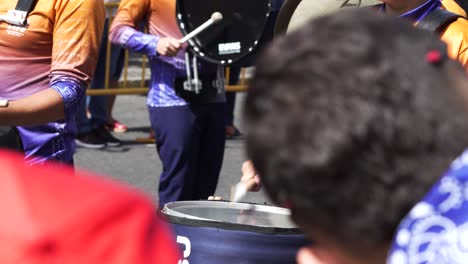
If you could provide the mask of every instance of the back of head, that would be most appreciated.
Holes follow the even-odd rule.
[[[463,77],[461,67],[446,58],[429,62],[425,58],[430,51],[445,56],[446,47],[434,36],[401,21],[365,10],[347,10],[311,21],[299,30],[275,41],[260,58],[246,101],[244,113],[247,151],[262,178],[267,192],[275,202],[291,206],[293,217],[308,234],[323,233],[358,255],[373,247],[389,245],[399,221],[424,194],[468,143],[466,132],[467,125],[449,75],[453,73]]]

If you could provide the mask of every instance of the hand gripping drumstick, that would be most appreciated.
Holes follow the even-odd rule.
[[[233,202],[237,202],[241,200],[244,196],[256,186],[256,182],[253,179],[246,182],[239,182],[235,185],[231,187],[230,201]]]
[[[194,37],[200,33],[213,24],[220,22],[223,18],[222,14],[219,12],[214,12],[211,16],[211,18],[194,30],[178,41],[182,44]]]

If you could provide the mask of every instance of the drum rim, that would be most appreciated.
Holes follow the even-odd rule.
[[[197,227],[214,228],[227,230],[252,232],[264,234],[287,235],[303,235],[298,227],[278,227],[270,226],[252,225],[220,221],[197,217],[189,218],[184,216],[185,214],[175,212],[177,214],[168,214],[175,211],[169,208],[171,205],[186,206],[199,204],[201,203],[215,206],[212,208],[225,208],[221,205],[232,204],[241,205],[245,207],[252,206],[256,209],[263,209],[259,211],[267,211],[266,208],[279,212],[289,212],[289,209],[274,206],[251,203],[232,203],[229,201],[220,200],[222,201],[179,201],[166,204],[162,210],[161,208],[161,213],[168,222],[175,224]]]

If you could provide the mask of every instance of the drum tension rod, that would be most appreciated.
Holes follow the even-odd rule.
[[[193,71],[194,78],[192,80],[192,76],[190,66],[190,56],[189,52],[185,52],[185,57],[186,71],[188,80],[184,84],[184,90],[193,91],[198,95],[202,87],[202,83],[199,78],[198,71],[197,55],[195,53],[192,59],[192,63]],[[214,12],[208,20],[197,28],[178,41],[182,44],[188,41],[212,25],[220,22],[224,18],[220,12]]]
[[[198,66],[197,57],[195,54],[192,59],[193,75],[193,80],[192,77],[190,66],[190,56],[189,52],[185,52],[185,62],[186,66],[187,80],[184,84],[184,90],[195,92],[196,94],[200,94],[199,93],[202,88],[202,83],[200,79],[199,80],[198,70]]]

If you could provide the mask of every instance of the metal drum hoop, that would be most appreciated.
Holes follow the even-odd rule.
[[[283,227],[269,226],[253,225],[237,223],[219,221],[206,218],[193,216],[178,212],[174,209],[179,208],[199,205],[201,203],[208,205],[213,209],[220,208],[226,208],[227,205],[233,205],[237,207],[236,209],[245,210],[254,210],[258,212],[276,213],[276,214],[288,216],[290,215],[289,209],[274,206],[245,203],[233,203],[226,201],[180,201],[166,204],[161,211],[165,218],[170,222],[176,224],[180,224],[197,227],[209,227],[229,230],[244,231],[265,234],[286,235],[301,234],[301,231],[296,227]]]

